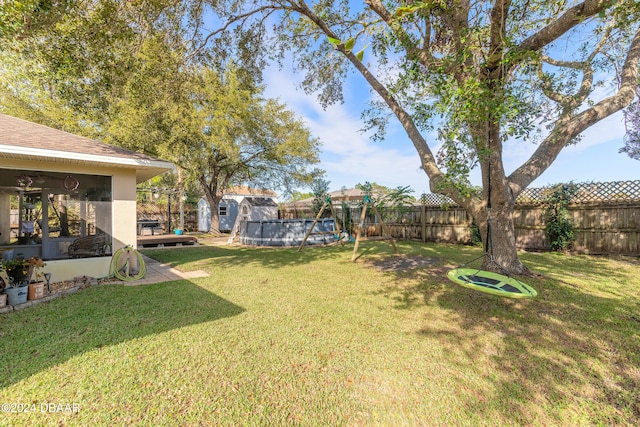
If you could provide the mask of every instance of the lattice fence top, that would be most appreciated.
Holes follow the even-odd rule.
[[[429,206],[456,205],[456,204],[453,200],[446,196],[441,194],[435,193],[430,193],[426,194],[423,194],[420,199],[419,202],[424,205]]]
[[[640,180],[633,181],[621,181],[594,183],[577,183],[572,185],[577,189],[575,195],[571,198],[570,203],[578,204],[589,203],[599,203],[612,202],[616,203],[635,202],[640,202]],[[555,189],[550,187],[544,188],[526,188],[518,197],[516,203],[521,204],[534,205],[546,203],[548,197]],[[439,194],[430,193],[422,195],[419,202],[427,206],[440,206],[445,205],[456,206],[455,202],[446,196]]]
[[[572,185],[575,187],[575,195],[570,199],[570,203],[578,204],[587,203],[612,202],[635,202],[640,201],[640,179],[633,181],[622,181],[591,183],[577,183]],[[533,188],[529,189],[525,189],[519,196],[517,200],[517,204],[538,204],[545,203],[548,197],[554,190],[554,188]]]

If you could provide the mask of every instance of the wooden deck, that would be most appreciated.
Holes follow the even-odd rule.
[[[137,244],[138,248],[173,246],[193,245],[197,244],[197,240],[196,236],[168,234],[160,235],[137,236]]]

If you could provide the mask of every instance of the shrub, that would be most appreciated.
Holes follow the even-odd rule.
[[[471,225],[471,244],[474,246],[482,246],[482,238],[478,224],[474,221]]]
[[[575,239],[574,227],[570,220],[567,207],[571,199],[577,192],[576,184],[570,183],[568,184],[558,184],[548,187],[548,195],[545,201],[549,204],[545,213],[546,226],[545,224],[545,234],[552,250],[557,251],[562,251],[571,247]]]

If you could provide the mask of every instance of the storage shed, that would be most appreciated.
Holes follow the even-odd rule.
[[[211,210],[207,201],[203,196],[198,202],[198,231],[203,232],[208,232],[210,228],[211,220]]]
[[[237,200],[230,198],[224,197],[221,201],[218,208],[219,219],[219,223],[220,231],[230,231],[234,225],[237,217],[239,208],[239,204]]]
[[[273,219],[278,219],[278,206],[273,199],[264,197],[247,197],[242,200],[239,205],[238,208],[239,215],[244,219],[252,221],[268,220]]]
[[[246,199],[269,199],[272,203],[269,208],[264,202],[255,202],[262,205],[255,210],[255,215],[259,212],[269,212],[269,219],[278,219],[278,214],[277,197],[275,193],[269,190],[255,189],[241,186],[227,189],[218,207],[219,225],[219,230],[222,232],[231,231],[236,223],[239,210],[239,204]],[[198,203],[198,231],[209,232],[211,221],[211,209],[207,201],[203,196]],[[245,210],[253,212],[253,206],[250,206]],[[273,208],[275,206],[275,215]]]

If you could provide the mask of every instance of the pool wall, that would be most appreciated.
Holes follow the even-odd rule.
[[[313,223],[314,219],[291,219],[283,220],[243,221],[240,226],[240,236],[239,240],[241,244],[256,246],[299,246],[302,242],[305,235]],[[337,241],[333,233],[326,234],[310,235],[306,243],[308,245],[328,244]],[[313,232],[334,232],[334,219],[330,218],[326,218],[318,221],[314,228]]]

